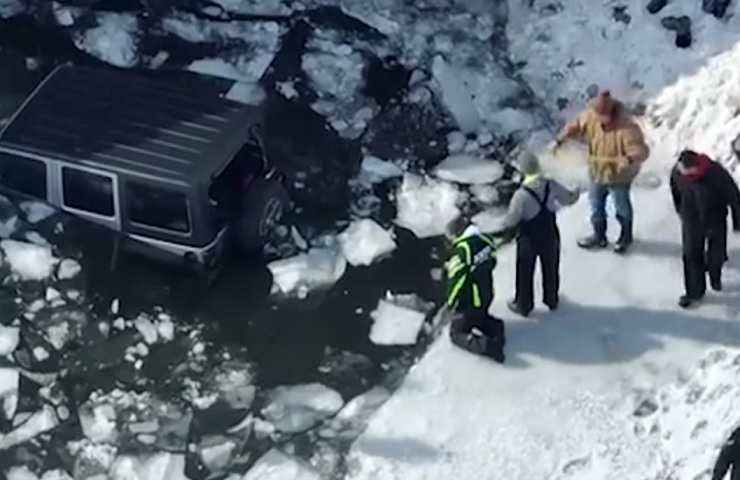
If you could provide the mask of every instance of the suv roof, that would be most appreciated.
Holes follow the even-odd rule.
[[[190,74],[163,77],[152,72],[146,75],[132,71],[63,65],[49,74],[23,104],[0,134],[0,147],[99,168],[187,185],[208,183],[227,163],[246,141],[250,130],[259,123],[259,109],[222,98],[213,78]]]

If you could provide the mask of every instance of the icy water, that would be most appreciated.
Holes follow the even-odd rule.
[[[233,259],[213,286],[206,288],[190,276],[122,254],[115,271],[111,272],[109,262],[113,243],[110,234],[65,217],[65,234],[53,236],[55,217],[36,229],[67,255],[80,258],[84,271],[72,284],[55,285],[68,304],[57,311],[47,305],[34,315],[36,324],[53,323],[56,317],[75,314],[83,319],[76,340],[78,346],[40,362],[25,360],[32,372],[65,371],[61,384],[69,409],[81,408],[94,392],[139,392],[179,406],[205,392],[218,372],[248,370],[249,384],[256,386],[256,399],[250,411],[256,412],[269,401],[265,395],[272,387],[316,382],[336,390],[347,401],[379,384],[392,389],[425,345],[409,347],[375,346],[368,337],[372,321],[370,315],[386,292],[416,294],[427,301],[439,299],[441,284],[432,279],[431,270],[439,265],[441,240],[421,240],[398,228],[397,247],[390,258],[369,267],[352,268],[330,289],[310,295],[308,299],[275,301],[269,295],[273,279],[263,260],[255,259]],[[71,458],[64,444],[83,435],[77,422],[63,426],[34,446],[10,449],[0,455],[0,463],[14,464],[29,458],[48,469],[64,466],[68,471],[94,471],[96,467]],[[10,115],[39,80],[45,70],[31,71],[15,51],[0,50],[0,118]],[[352,435],[327,444],[310,433],[247,441],[240,453],[249,462],[274,444],[285,446],[306,459],[329,447],[333,459],[349,446]],[[218,403],[193,413],[193,421],[185,431],[190,443],[220,435],[249,412],[251,406]],[[178,332],[173,342],[151,345],[138,362],[132,362],[131,349],[141,344],[139,332],[129,323],[141,313],[172,317]],[[0,310],[5,321],[34,309],[33,302],[47,295],[45,284],[21,285],[0,285]],[[21,405],[30,410],[41,407],[36,385],[21,382]],[[193,478],[205,477],[208,472],[188,455],[187,473]],[[30,357],[39,344],[51,351],[48,343],[31,339],[21,349]],[[119,333],[107,335],[118,318],[127,319],[127,327]],[[175,445],[172,451],[184,451],[185,443]],[[82,293],[72,302],[70,292]],[[341,466],[327,469],[341,474]],[[144,445],[133,442],[133,452]],[[347,212],[335,212],[341,218]]]

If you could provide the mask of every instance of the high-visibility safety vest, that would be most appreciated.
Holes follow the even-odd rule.
[[[496,251],[502,242],[497,242],[494,237],[481,233],[467,233],[453,241],[453,253],[445,264],[448,285],[447,298],[447,305],[452,308],[475,308],[488,307],[482,305],[480,286],[484,281],[484,275],[489,277],[496,264]]]

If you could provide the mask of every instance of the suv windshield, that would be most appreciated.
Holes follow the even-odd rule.
[[[242,147],[225,169],[213,180],[209,189],[209,198],[216,211],[217,222],[219,229],[228,219],[241,214],[244,196],[252,181],[264,172],[264,160],[263,151],[258,140],[251,138]]]

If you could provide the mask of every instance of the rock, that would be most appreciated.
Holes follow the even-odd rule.
[[[656,14],[657,13],[667,5],[668,1],[669,0],[650,0],[650,1],[646,7],[648,12],[652,14]]]
[[[702,0],[702,10],[707,13],[713,15],[719,19],[723,18],[731,1],[732,0]]]
[[[651,399],[644,399],[638,406],[634,412],[633,415],[640,418],[646,417],[651,415],[658,410],[659,407],[655,401]]]

